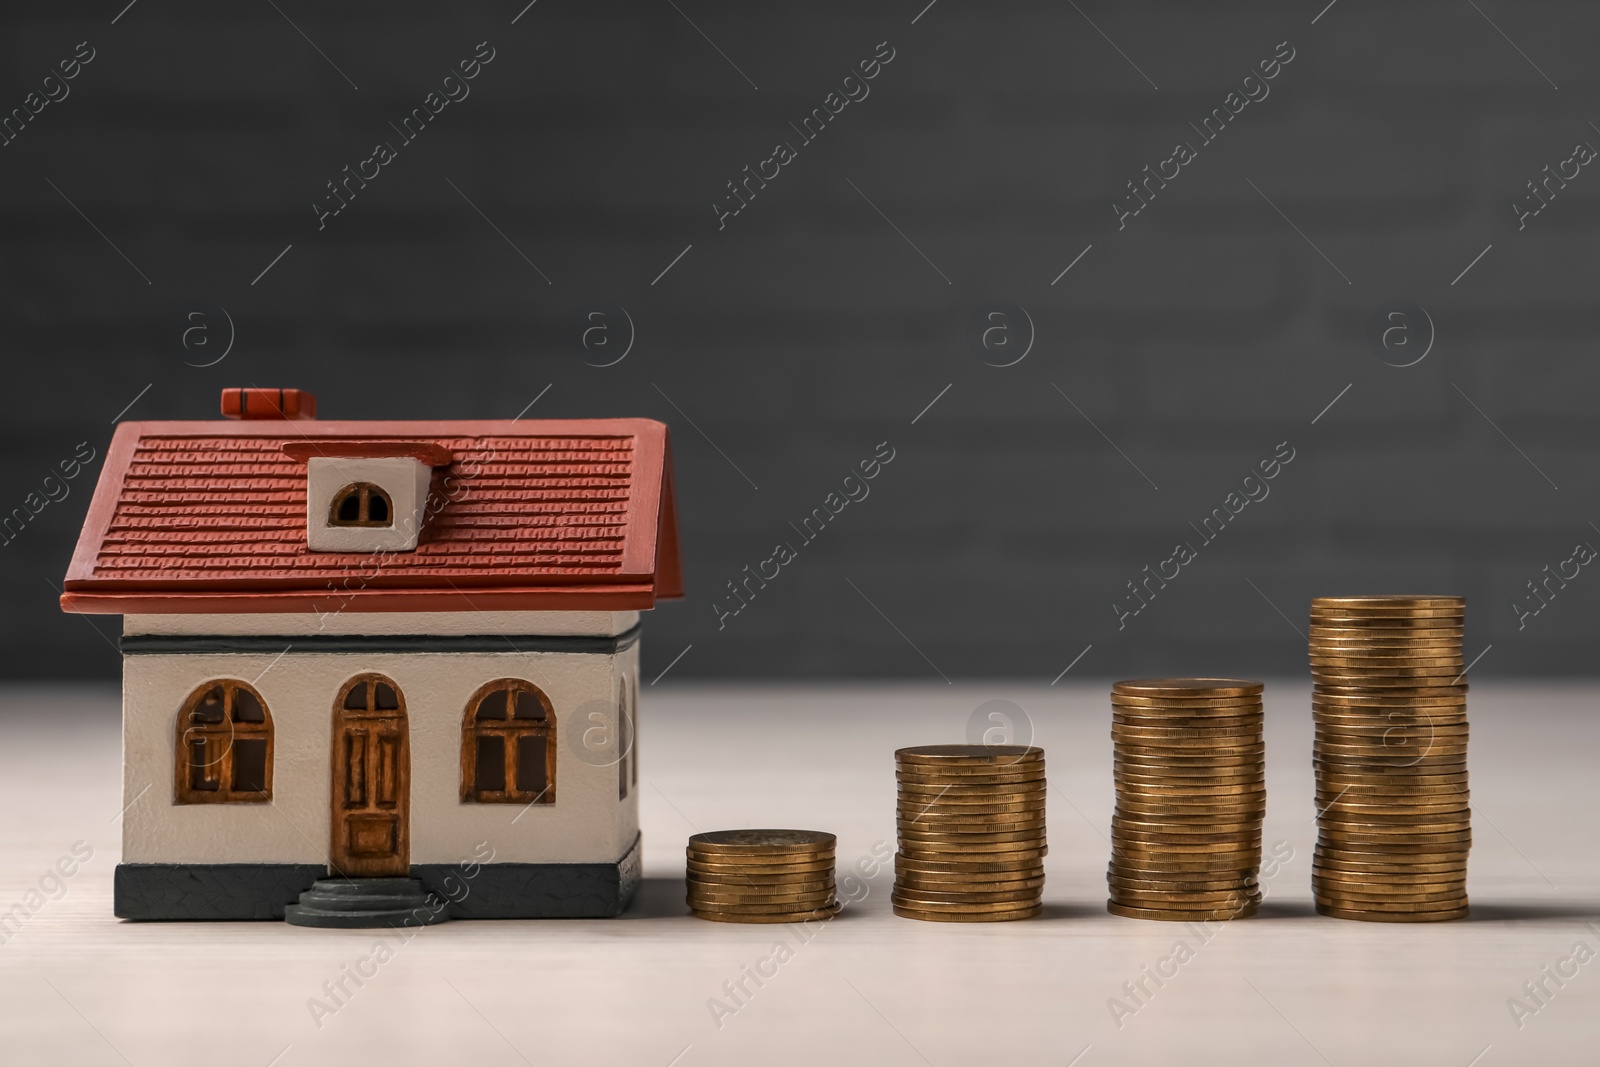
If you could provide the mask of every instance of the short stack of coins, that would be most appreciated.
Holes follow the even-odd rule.
[[[1464,599],[1451,596],[1314,597],[1311,608],[1309,644],[1314,686],[1316,800],[1319,834],[1314,858],[1313,887],[1318,913],[1366,921],[1415,922],[1455,919],[1467,915],[1466,870],[1471,837],[1466,758],[1468,733],[1462,651]]]
[[[1258,882],[1265,797],[1262,682],[1236,679],[1138,679],[1114,683],[1111,694],[1116,806],[1112,826],[1108,912],[1127,917],[1176,921],[1237,918],[1254,915],[1261,898]]]
[[[737,923],[783,923],[830,917],[838,912],[835,885],[835,835],[818,831],[771,829],[714,831],[691,836],[687,848],[687,902],[693,914],[701,919]]]
[[[1041,748],[1015,745],[938,745],[901,749],[896,752],[898,850],[892,904],[896,915],[923,920],[953,922],[988,922],[1031,918],[1041,912],[1044,880],[1046,783],[1044,754]]]

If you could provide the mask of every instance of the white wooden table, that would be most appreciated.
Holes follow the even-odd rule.
[[[1205,942],[1180,925],[1119,919],[1103,911],[1112,777],[1105,684],[696,688],[662,685],[645,691],[640,744],[646,881],[631,911],[616,920],[444,924],[402,943],[393,935],[257,924],[130,924],[111,917],[111,875],[119,853],[117,697],[112,689],[0,689],[0,914],[19,915],[0,943],[0,1063],[235,1067],[337,1063],[698,1065],[767,1063],[996,1064],[1434,1064],[1595,1063],[1600,1060],[1600,959],[1581,966],[1537,1005],[1522,989],[1583,944],[1600,953],[1600,807],[1594,790],[1600,749],[1599,685],[1475,684],[1471,697],[1474,819],[1470,920],[1440,925],[1362,924],[1315,916],[1309,898],[1312,810],[1308,684],[1297,680],[1268,685],[1269,803],[1265,839],[1294,849],[1259,916],[1227,925]],[[1048,759],[1051,782],[1047,914],[1027,923],[951,925],[900,920],[888,908],[892,869],[864,883],[865,897],[805,943],[786,927],[716,925],[687,917],[682,905],[683,842],[694,830],[772,825],[836,831],[841,869],[893,836],[893,748],[964,739],[969,713],[988,699],[1011,699],[1028,713]],[[1195,956],[1117,1025],[1107,1004],[1182,940]],[[331,1013],[316,1018],[308,1004],[385,940],[393,953]],[[709,1005],[783,939],[793,955],[718,1021]],[[59,883],[49,872],[81,840],[94,855]],[[1538,1011],[1513,1019],[1511,997]]]

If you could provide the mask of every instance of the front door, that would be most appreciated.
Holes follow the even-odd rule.
[[[349,877],[406,876],[409,870],[409,756],[407,716],[399,689],[389,678],[369,673],[346,682],[335,705],[332,762],[332,806],[330,864],[335,872]]]

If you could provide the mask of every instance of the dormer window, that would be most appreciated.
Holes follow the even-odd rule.
[[[346,486],[335,495],[330,509],[329,522],[330,526],[349,527],[389,527],[393,525],[393,508],[388,494],[382,488],[367,482],[358,482]]]
[[[416,549],[429,516],[427,508],[434,471],[454,463],[452,452],[438,442],[304,436],[282,444],[283,453],[306,464],[306,545],[311,552],[408,552]]]

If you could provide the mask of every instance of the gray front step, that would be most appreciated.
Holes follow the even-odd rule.
[[[433,925],[448,919],[443,901],[429,893],[420,880],[407,877],[380,878],[327,878],[318,880],[300,895],[298,902],[285,907],[285,921],[292,925],[321,928],[364,928]]]

